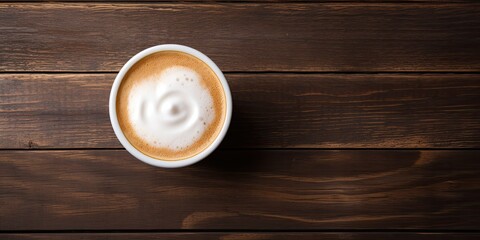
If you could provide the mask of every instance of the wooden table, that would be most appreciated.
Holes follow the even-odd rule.
[[[0,2],[0,239],[359,239],[480,239],[480,4],[470,1],[324,2],[295,3],[255,0],[251,2],[78,2],[74,3]],[[234,113],[232,125],[220,149],[201,163],[182,169],[164,169],[151,167],[135,159],[122,148],[112,131],[108,114],[108,98],[111,85],[118,70],[134,54],[147,47],[165,43],[176,43],[191,46],[210,56],[225,73],[233,93]]]

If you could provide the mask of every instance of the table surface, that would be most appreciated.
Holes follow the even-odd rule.
[[[480,4],[473,1],[341,1],[287,2],[254,0],[237,2],[119,2],[0,2],[0,239],[277,239],[480,239],[480,52]],[[111,129],[108,113],[109,90],[117,72],[130,57],[144,48],[165,43],[183,44],[196,48],[211,57],[225,73],[233,94],[234,112],[231,127],[222,145],[207,159],[193,166],[174,170],[151,167],[135,159],[122,148]]]

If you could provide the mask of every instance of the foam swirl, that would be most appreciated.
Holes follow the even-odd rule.
[[[207,128],[212,122],[215,116],[214,105],[212,97],[208,90],[202,86],[200,76],[192,69],[179,66],[173,66],[161,72],[160,75],[154,76],[144,80],[133,86],[129,94],[128,113],[129,119],[137,135],[149,144],[156,147],[167,148],[173,150],[179,150],[187,148],[200,138]]]

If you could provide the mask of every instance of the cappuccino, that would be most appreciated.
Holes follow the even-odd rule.
[[[198,154],[208,147],[217,137],[223,127],[226,116],[226,96],[220,80],[213,70],[205,63],[196,57],[186,53],[175,51],[161,51],[147,56],[135,63],[124,76],[119,87],[116,99],[116,111],[119,125],[125,136],[132,146],[144,154],[156,159],[172,161],[186,159]]]

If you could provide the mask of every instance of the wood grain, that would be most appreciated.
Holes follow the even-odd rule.
[[[117,71],[133,55],[143,49],[157,44],[174,43],[189,45],[207,54],[225,71],[321,71],[334,72],[341,71],[358,72],[399,71],[477,72],[480,68],[480,4],[411,4],[393,3],[389,4],[371,3],[249,4],[112,4],[78,3],[72,4],[52,3],[44,4],[40,3],[18,4],[0,4],[0,71]]]
[[[429,74],[417,75],[379,74],[373,75],[351,74],[226,74],[233,93],[234,111],[231,127],[222,146],[230,148],[436,148],[480,148],[480,74],[455,74],[443,75]],[[109,93],[115,74],[0,74],[0,149],[65,148],[117,148],[121,147],[112,130],[108,114],[108,103]]]
[[[42,240],[47,239],[51,240],[62,239],[82,240],[91,239],[95,240],[99,239],[106,240],[113,239],[117,240],[128,239],[154,239],[185,240],[208,240],[212,239],[229,240],[264,240],[273,239],[284,240],[291,239],[314,240],[322,239],[325,240],[363,240],[390,239],[394,240],[399,239],[426,240],[428,239],[443,240],[457,239],[462,240],[479,239],[479,234],[471,233],[357,233],[339,232],[337,233],[92,233],[70,234],[5,234],[1,236],[11,240]]]
[[[218,151],[197,165],[181,169],[163,169],[151,167],[135,159],[123,150],[61,150],[55,151],[0,151],[0,230],[43,230],[74,229],[78,230],[111,229],[255,229],[261,230],[312,229],[439,229],[466,230],[479,228],[480,206],[480,151],[472,151],[360,150],[354,151],[298,150]]]

